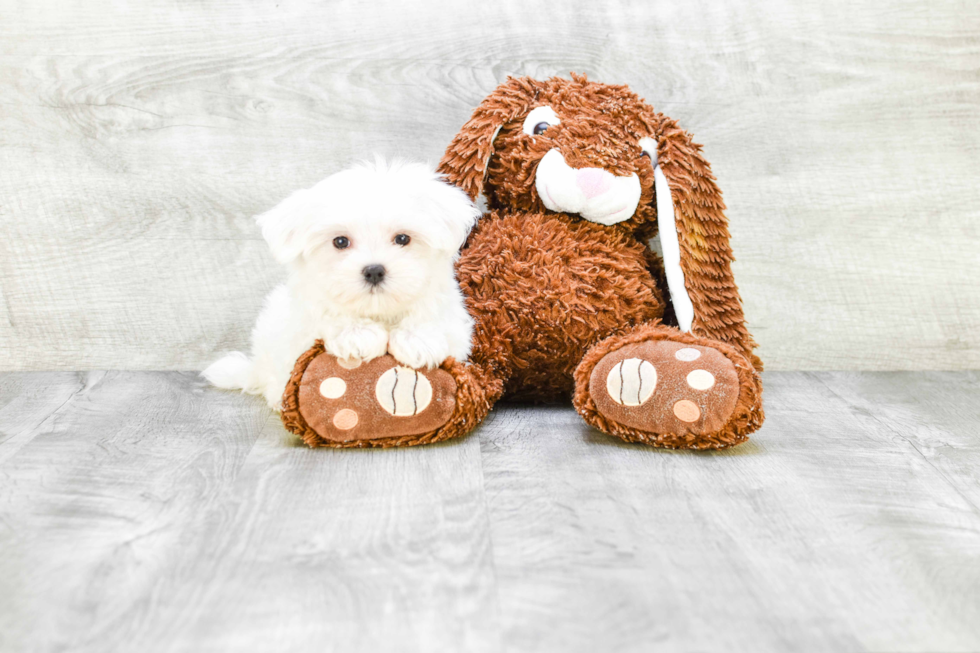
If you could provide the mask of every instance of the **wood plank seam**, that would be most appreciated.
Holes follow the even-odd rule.
[[[89,386],[82,380],[81,385],[68,396],[64,402],[38,421],[34,426],[24,430],[0,442],[0,466],[15,456],[18,451],[43,432],[43,426],[61,413]]]
[[[855,404],[825,381],[821,374],[807,371],[806,375],[817,380],[849,408],[859,411],[861,415],[869,418],[885,430],[906,442],[919,456],[943,481],[953,491],[970,507],[977,517],[980,517],[980,508],[955,485],[949,477],[930,460],[911,439],[887,423],[883,421],[875,414]]]

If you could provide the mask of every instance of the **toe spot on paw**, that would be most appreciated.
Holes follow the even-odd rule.
[[[699,407],[693,402],[689,400],[680,400],[673,405],[673,414],[681,421],[691,423],[697,421],[701,414]]]
[[[606,389],[611,399],[620,405],[631,406],[639,406],[646,402],[653,393],[657,383],[657,374],[656,369],[650,362],[637,358],[629,358],[618,363],[611,369],[607,377]]]
[[[692,388],[698,390],[706,390],[711,388],[715,383],[715,379],[714,375],[707,371],[702,369],[698,369],[689,373],[686,378],[688,385]]]
[[[355,427],[359,420],[357,413],[350,409],[342,409],[335,414],[332,421],[335,427],[341,430],[349,430]]]
[[[385,411],[394,416],[414,416],[425,410],[432,401],[433,393],[431,384],[424,374],[407,367],[398,366],[391,368],[381,375],[376,384],[375,395],[378,402]]]
[[[699,350],[692,348],[681,348],[676,351],[674,355],[677,360],[688,362],[696,360],[701,356],[701,352]]]
[[[346,382],[342,379],[338,377],[330,377],[322,381],[319,388],[319,391],[322,396],[328,399],[336,399],[344,395],[346,391]]]
[[[345,359],[338,359],[337,364],[342,368],[350,370],[358,368],[362,363],[361,359],[356,357],[352,357]]]

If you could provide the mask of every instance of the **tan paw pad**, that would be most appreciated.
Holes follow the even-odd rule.
[[[327,399],[337,399],[344,395],[346,391],[346,383],[344,380],[337,377],[330,377],[322,381],[320,385],[320,394]]]
[[[332,421],[334,426],[339,429],[344,431],[349,430],[355,427],[359,420],[357,413],[350,409],[342,409],[335,414]]]
[[[387,370],[378,380],[375,390],[375,395],[378,402],[385,411],[394,416],[414,416],[424,411],[429,405],[432,399],[432,386],[424,374],[407,367],[398,366]]]
[[[616,364],[608,374],[606,387],[609,395],[617,404],[629,406],[640,406],[648,400],[655,390],[657,381],[657,375],[655,367],[647,361],[637,358],[631,358]]]
[[[680,420],[684,422],[691,423],[695,422],[699,419],[701,412],[698,406],[689,400],[680,400],[673,405],[673,414]]]
[[[674,354],[674,356],[677,360],[685,362],[691,362],[698,359],[701,355],[700,351],[696,349],[688,347],[684,347],[677,350]]]
[[[696,390],[709,390],[715,383],[715,379],[714,375],[707,371],[702,369],[698,369],[689,373],[686,378],[687,384],[692,388]]]

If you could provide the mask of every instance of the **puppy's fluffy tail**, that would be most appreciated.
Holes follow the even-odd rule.
[[[216,387],[224,389],[244,389],[249,387],[252,368],[252,363],[246,355],[241,352],[232,352],[212,364],[202,372],[201,376]]]

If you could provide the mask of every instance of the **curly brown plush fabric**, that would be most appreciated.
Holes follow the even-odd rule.
[[[326,442],[301,421],[293,380],[284,399],[283,421],[309,443],[325,446],[390,446],[430,442],[465,434],[483,419],[492,405],[503,397],[536,401],[571,400],[588,424],[624,440],[669,448],[714,449],[738,444],[763,423],[761,362],[753,352],[756,345],[746,328],[739,294],[731,272],[732,254],[722,198],[699,145],[671,119],[655,111],[627,87],[590,82],[582,75],[569,79],[510,78],[486,98],[450,144],[439,170],[474,199],[484,193],[489,208],[462,249],[456,270],[476,326],[470,363],[446,365],[459,386],[456,409],[449,423],[434,432],[408,438],[379,438],[353,443]],[[632,217],[608,226],[547,209],[536,191],[535,178],[542,157],[557,149],[570,169],[599,168],[619,177],[638,176],[641,199]],[[645,244],[658,233],[654,158],[670,186],[685,289],[694,310],[689,332],[680,331],[663,260]],[[546,105],[554,109],[561,122],[529,137],[522,125],[531,110]],[[628,404],[621,384],[609,390],[602,374],[609,374],[608,387],[638,379],[637,402],[657,384],[644,405]],[[656,157],[645,156],[639,142],[646,137],[656,141]],[[312,351],[299,360],[294,381],[300,378]],[[597,403],[592,391],[609,392]]]
[[[490,366],[495,377],[504,381],[503,393],[524,400],[551,400],[571,397],[574,370],[590,347],[618,330],[660,318],[664,312],[661,294],[647,268],[647,248],[627,234],[562,214],[494,212],[481,218],[458,263],[458,276],[471,313],[477,317],[472,360],[476,365]]]
[[[656,112],[627,87],[590,82],[582,75],[568,79],[511,78],[487,97],[451,142],[439,170],[474,198],[483,192],[489,208],[464,247],[458,266],[459,279],[477,324],[471,363],[492,380],[487,397],[492,403],[502,396],[534,400],[557,400],[574,395],[575,406],[592,426],[623,439],[672,448],[719,448],[739,443],[762,424],[760,361],[753,351],[756,345],[746,328],[740,298],[731,270],[732,254],[721,194],[699,147],[672,119]],[[719,431],[701,435],[647,431],[620,425],[599,413],[589,395],[588,376],[600,359],[623,345],[645,339],[667,339],[714,348],[734,363],[741,389],[734,412]],[[547,209],[536,191],[535,176],[539,162],[551,149],[558,149],[571,168],[601,168],[619,176],[638,174],[641,191],[640,204],[631,218],[608,227]],[[657,141],[657,159],[672,192],[685,286],[695,312],[689,334],[678,329],[661,258],[645,245],[657,232],[654,166],[638,144],[645,136]],[[523,120],[533,108],[550,105],[562,121],[532,139],[522,129]]]

